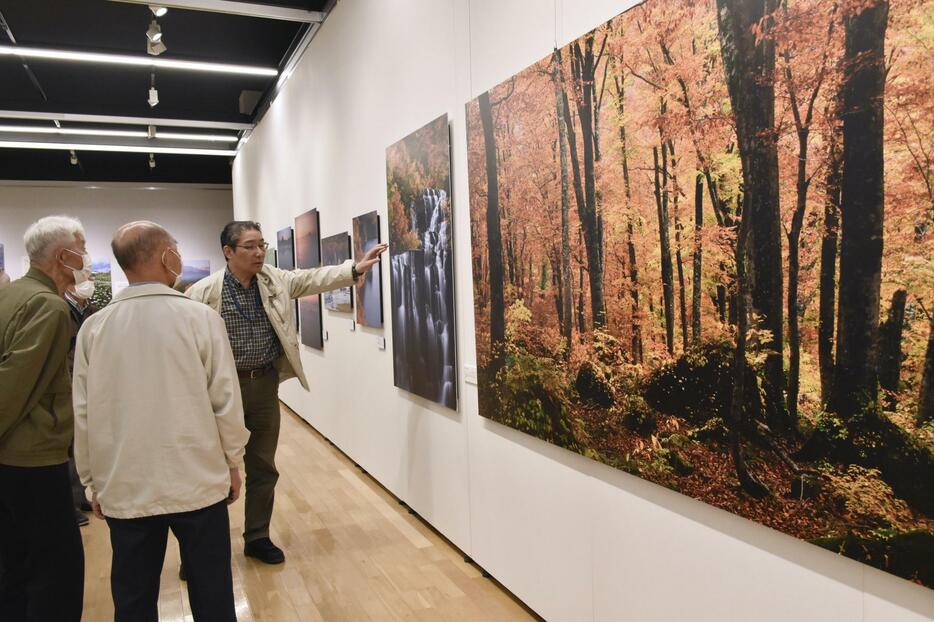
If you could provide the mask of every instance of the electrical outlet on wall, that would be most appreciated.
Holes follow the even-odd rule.
[[[381,336],[377,338],[377,346],[379,350],[386,350],[386,338]]]
[[[477,376],[477,367],[474,365],[464,365],[464,376],[465,380],[468,384],[477,385],[478,381]]]

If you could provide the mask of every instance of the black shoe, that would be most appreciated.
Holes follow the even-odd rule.
[[[185,570],[184,564],[180,564],[179,571],[178,575],[180,580],[184,582],[187,581],[187,576]]]
[[[84,526],[89,524],[89,518],[83,513],[76,509],[75,512],[75,516],[78,526]]]
[[[285,558],[284,553],[280,548],[273,544],[269,538],[263,538],[245,543],[244,552],[245,556],[255,558],[267,564],[279,564],[284,562]]]

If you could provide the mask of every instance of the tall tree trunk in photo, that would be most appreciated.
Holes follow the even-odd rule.
[[[738,478],[743,491],[757,499],[769,495],[769,489],[749,471],[743,454],[742,431],[744,427],[743,417],[746,395],[746,382],[755,380],[754,374],[751,379],[747,373],[746,350],[746,341],[749,314],[748,305],[749,294],[746,271],[747,251],[747,243],[752,227],[748,219],[750,214],[746,212],[739,226],[735,252],[737,294],[736,299],[736,339],[733,362],[733,373],[734,381],[732,389],[731,404],[729,411],[729,434],[731,453]]]
[[[578,116],[581,124],[581,140],[583,148],[583,162],[584,204],[579,206],[579,215],[584,236],[590,289],[590,299],[594,329],[599,329],[605,326],[606,316],[603,282],[603,241],[600,230],[596,202],[594,146],[594,99],[595,59],[593,49],[594,31],[584,37],[584,48],[582,52],[579,42],[572,43],[572,67],[578,96],[577,101]]]
[[[899,289],[894,292],[887,319],[880,325],[879,342],[879,367],[878,371],[880,387],[888,392],[886,396],[886,406],[890,409],[894,409],[897,403],[897,394],[899,387],[901,365],[904,357],[901,346],[904,324],[907,293],[905,289]]]
[[[735,117],[738,142],[743,171],[744,215],[752,218],[750,258],[753,266],[752,293],[753,308],[759,315],[758,328],[771,331],[772,338],[765,364],[764,382],[766,408],[770,425],[775,429],[793,429],[795,422],[789,419],[784,401],[783,338],[783,275],[779,200],[777,144],[774,123],[774,103],[775,44],[770,35],[770,16],[775,8],[776,0],[717,0],[719,33],[721,50],[730,98]]]
[[[808,181],[806,175],[808,129],[798,131],[799,148],[796,207],[792,217],[791,227],[787,235],[789,247],[788,255],[789,266],[787,304],[789,331],[789,370],[787,400],[787,407],[789,418],[792,422],[797,422],[798,414],[798,400],[800,376],[800,339],[798,290],[800,266],[800,239],[804,221]]]
[[[584,277],[585,270],[583,263],[580,263],[579,268],[578,297],[577,313],[578,321],[579,341],[583,343],[585,334],[587,329],[586,324],[585,310],[584,293],[585,288]],[[578,229],[579,237],[579,246],[583,245],[581,229]]]
[[[834,371],[834,353],[836,281],[836,273],[841,184],[842,184],[842,154],[839,128],[835,128],[830,139],[828,159],[828,166],[825,183],[827,197],[824,204],[824,218],[821,247],[821,251],[818,338],[818,350],[821,390],[821,402],[825,407],[830,397]]]
[[[560,314],[561,318],[561,333],[565,340],[569,354],[573,346],[572,329],[571,272],[570,263],[569,185],[568,172],[568,142],[565,101],[565,92],[561,81],[560,58],[556,53],[554,60],[553,80],[555,85],[557,128],[558,126],[560,173],[561,201],[561,265],[560,280],[562,293]]]
[[[684,274],[682,251],[682,237],[683,225],[680,220],[679,203],[680,188],[677,181],[676,168],[677,163],[673,141],[669,139],[668,144],[669,152],[671,156],[670,177],[673,184],[673,209],[675,236],[675,263],[677,271],[679,290],[678,294],[679,302],[679,314],[682,337],[682,351],[686,351],[689,347],[686,300],[686,288]]]
[[[843,165],[841,207],[842,220],[840,266],[839,320],[835,374],[829,408],[847,420],[876,405],[878,396],[877,349],[883,240],[884,190],[884,150],[883,146],[885,69],[884,44],[888,15],[888,0],[876,0],[872,6],[846,18],[845,45],[845,69],[847,73],[843,87]]]
[[[492,108],[488,91],[481,93],[478,99],[480,117],[484,135],[487,184],[487,211],[486,216],[490,281],[490,287],[491,377],[495,377],[503,365],[503,352],[505,341],[505,314],[504,291],[503,256],[499,206],[499,189],[497,168],[496,145],[492,114]]]
[[[785,49],[783,73],[789,97],[798,145],[796,184],[796,202],[790,230],[788,234],[789,276],[787,304],[789,331],[789,369],[787,407],[790,421],[796,425],[798,418],[798,400],[800,381],[800,315],[798,299],[800,264],[800,241],[807,205],[807,196],[811,181],[807,173],[809,139],[815,105],[824,81],[831,43],[831,36],[834,30],[836,9],[835,4],[831,11],[823,54],[817,70],[814,85],[807,97],[803,115],[799,102],[799,95],[791,64],[791,50]],[[783,4],[783,12],[787,21],[787,4]]]
[[[934,420],[934,314],[929,317],[930,326],[929,329],[929,335],[923,369],[917,416],[917,421],[918,425],[922,425],[930,421]]]
[[[659,151],[658,147],[653,146],[654,171],[654,188],[659,230],[661,261],[661,271],[663,290],[663,300],[667,351],[672,356],[674,352],[674,316],[673,293],[673,272],[671,259],[668,216],[667,193],[663,191],[662,178],[667,176],[667,146],[663,140],[661,147],[662,155],[662,164],[659,163]]]
[[[702,280],[702,255],[703,247],[702,240],[703,218],[703,201],[704,187],[702,175],[697,175],[695,182],[694,244],[693,255],[692,300],[692,341],[696,343],[700,341],[701,335],[701,302]]]
[[[625,124],[625,81],[623,77],[614,77],[617,97],[617,109],[620,120],[619,134],[627,213],[627,249],[629,261],[629,281],[631,301],[631,316],[632,332],[631,345],[632,359],[635,364],[641,364],[644,360],[643,351],[640,304],[639,279],[636,251],[634,241],[634,226],[631,212],[632,206],[631,186],[628,163],[627,138]]]

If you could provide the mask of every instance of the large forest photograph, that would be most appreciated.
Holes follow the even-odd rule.
[[[934,0],[647,0],[589,32],[467,104],[469,187],[480,415],[926,587],[934,588],[934,100]]]

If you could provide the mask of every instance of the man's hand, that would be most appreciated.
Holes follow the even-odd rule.
[[[91,504],[94,515],[98,518],[104,520],[105,518],[102,512],[101,507],[97,499],[97,493],[93,491],[92,495]]]
[[[227,502],[228,506],[229,505],[236,501],[239,497],[242,484],[240,473],[238,468],[230,468],[230,478],[231,484]]]
[[[379,260],[380,255],[387,250],[389,244],[382,243],[373,247],[365,254],[363,259],[356,263],[356,269],[359,274],[362,275],[366,274]]]

